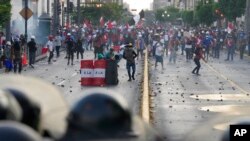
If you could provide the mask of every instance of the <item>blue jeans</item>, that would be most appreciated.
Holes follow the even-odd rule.
[[[227,59],[228,61],[231,57],[231,60],[233,60],[234,51],[234,47],[233,46],[231,47],[227,47],[228,52],[227,57],[226,61]]]
[[[126,65],[127,70],[129,78],[130,79],[131,79],[131,75],[134,79],[134,76],[136,69],[135,63],[127,62]],[[132,68],[132,76],[131,74],[131,67]]]
[[[35,63],[35,52],[29,52],[29,65],[31,65]]]

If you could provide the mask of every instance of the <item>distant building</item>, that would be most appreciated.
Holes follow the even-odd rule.
[[[85,0],[85,3],[91,3],[95,2],[106,3],[116,3],[120,5],[124,4],[123,3],[123,0]]]
[[[154,0],[153,3],[153,10],[155,10],[166,7],[167,6],[171,6],[182,9],[189,10],[193,10],[195,6],[199,0]]]

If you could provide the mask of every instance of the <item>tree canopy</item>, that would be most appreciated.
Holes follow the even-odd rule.
[[[237,16],[238,17],[239,17],[243,15],[245,11],[246,5],[246,0],[219,0],[218,5],[218,7],[225,16],[229,21],[235,21]]]
[[[11,16],[11,7],[10,0],[1,0],[0,3],[0,26],[4,26],[7,21],[10,20]]]
[[[105,21],[109,20],[113,20],[117,21],[121,20],[123,12],[123,7],[115,3],[110,3],[108,4],[101,4],[103,5],[99,7],[93,6],[81,7],[81,13],[80,18],[81,16],[81,21],[83,21],[85,19],[91,20],[94,25],[98,25],[99,24],[99,20],[102,15]],[[74,16],[76,16],[76,13],[74,13]],[[95,5],[94,3],[91,5]]]

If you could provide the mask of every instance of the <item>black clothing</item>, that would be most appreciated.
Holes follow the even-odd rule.
[[[15,41],[13,46],[14,58],[14,73],[16,73],[18,68],[18,71],[20,74],[22,70],[22,62],[21,51],[21,47],[18,41]]]
[[[68,39],[66,42],[67,52],[68,64],[68,66],[71,59],[71,65],[73,65],[74,54],[75,48],[74,47],[74,43],[72,39]]]
[[[83,59],[83,56],[84,50],[82,46],[82,41],[77,41],[76,45],[77,59],[79,58],[79,53],[81,55],[81,59]]]
[[[32,41],[29,41],[27,45],[29,49],[29,52],[36,52],[37,48],[36,46],[36,42],[34,40],[30,40]]]

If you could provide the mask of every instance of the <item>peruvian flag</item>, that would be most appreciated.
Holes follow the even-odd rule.
[[[92,28],[92,24],[91,24],[90,20],[87,19],[83,21],[85,22],[82,24],[84,24],[83,27],[86,28]]]
[[[228,22],[227,30],[230,34],[234,28],[234,24],[232,22]]]
[[[138,28],[142,28],[143,26],[144,21],[142,20],[141,20],[137,23],[136,27]]]
[[[108,29],[112,29],[113,27],[113,25],[111,21],[108,21],[107,25]]]
[[[103,27],[105,23],[104,20],[103,16],[101,16],[100,20],[99,20],[101,28],[102,27]]]

